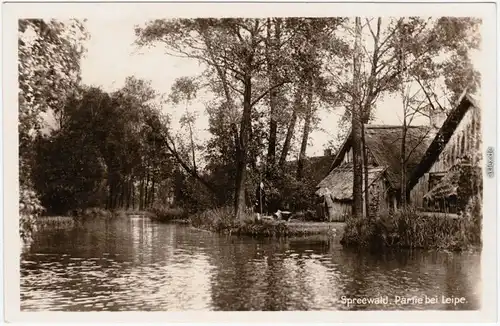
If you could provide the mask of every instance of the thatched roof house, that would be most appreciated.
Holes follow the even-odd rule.
[[[433,186],[431,190],[429,191],[423,196],[424,200],[433,200],[438,199],[445,198],[457,195],[458,185],[460,174],[460,166],[456,165],[449,170],[441,179],[437,184]]]
[[[461,175],[465,173],[470,175],[468,183],[474,188],[478,188],[481,180],[476,180],[480,170],[481,150],[480,152],[481,139],[480,110],[476,100],[470,94],[463,94],[457,106],[449,112],[448,116],[437,133],[417,166],[409,178],[408,187],[410,191],[410,199],[413,205],[424,210],[437,210],[444,213],[454,213],[458,211],[456,205],[460,206],[460,197],[465,195],[459,195],[459,187]],[[471,193],[467,196],[475,195]]]
[[[353,187],[353,168],[352,164],[346,164],[333,170],[322,180],[318,186],[320,188],[315,192],[319,196],[324,196],[328,194],[333,200],[344,201],[349,201],[353,199],[352,189]],[[371,167],[368,171],[368,174],[369,186],[385,172],[385,168],[375,167]]]
[[[367,124],[364,129],[368,160],[368,182],[370,189],[370,200],[374,198],[373,202],[377,207],[372,208],[376,210],[393,208],[399,200],[399,192],[401,180],[401,160],[402,126],[374,125]],[[316,194],[324,199],[326,207],[325,213],[330,220],[343,220],[343,216],[349,214],[352,200],[353,177],[352,166],[352,135],[348,135],[334,160],[326,177],[318,184]],[[424,126],[408,126],[406,138],[407,158],[406,164],[407,168],[406,177],[407,179],[421,160],[430,142],[431,128]]]
[[[335,157],[330,149],[325,149],[323,155],[318,156],[314,156],[306,158],[304,164],[304,175],[307,177],[308,181],[316,184],[321,181],[328,172],[330,168]],[[292,171],[296,171],[298,162],[297,160],[295,160],[286,162],[286,168]]]

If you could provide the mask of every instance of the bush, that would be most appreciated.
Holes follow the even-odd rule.
[[[19,205],[20,223],[19,227],[21,239],[25,242],[29,242],[32,238],[33,233],[36,231],[36,219],[39,218],[45,209],[41,204],[39,199],[36,193],[32,190],[27,187],[21,186],[20,193]]]
[[[240,235],[256,237],[278,237],[301,236],[319,234],[326,234],[330,232],[330,226],[320,223],[286,223],[285,221],[267,220],[255,220],[255,215],[250,211],[245,211],[245,216],[243,220],[236,220],[233,207],[223,207],[202,212],[191,216],[190,221],[191,225],[195,227],[215,232],[236,235]]]
[[[301,180],[297,179],[293,170],[285,172],[277,172],[270,178],[270,182],[266,183],[266,189],[271,210],[274,211],[278,209],[296,211],[307,211],[315,208],[315,192],[317,183],[309,178],[305,178]],[[307,171],[305,175],[309,175]]]
[[[323,216],[320,216],[316,211],[312,210],[305,210],[307,211],[302,211],[294,213],[293,214],[292,216],[293,220],[304,221],[319,222],[324,220]]]
[[[67,216],[44,216],[36,219],[36,224],[37,230],[48,229],[52,230],[57,229],[64,229],[71,228],[77,225],[76,221],[73,217]]]
[[[341,242],[347,246],[353,245],[360,246],[380,247],[429,248],[455,250],[459,250],[466,249],[472,246],[481,245],[480,227],[477,220],[481,216],[473,214],[456,218],[445,217],[437,215],[424,216],[414,209],[409,208],[387,216],[371,220],[365,219],[356,220],[352,219],[348,219],[346,223],[344,236]],[[471,208],[479,206],[471,204]]]
[[[110,219],[118,217],[125,217],[126,215],[123,210],[116,210],[112,211],[105,209],[97,207],[89,207],[91,208],[79,209],[75,209],[68,212],[67,215],[72,217],[79,221],[83,221],[99,219]]]
[[[172,207],[164,205],[158,204],[151,208],[149,211],[151,214],[151,219],[162,222],[170,222],[170,221],[186,219],[188,214],[185,209],[177,207]]]
[[[221,232],[225,230],[229,230],[234,224],[235,220],[235,213],[233,207],[224,207],[220,208],[217,208],[204,211],[200,213],[193,214],[189,219],[192,226],[205,229],[216,232]]]
[[[175,184],[175,200],[176,206],[182,207],[190,213],[194,213],[206,210],[214,206],[214,196],[206,188],[206,187],[193,177],[189,175],[185,175],[177,172]]]

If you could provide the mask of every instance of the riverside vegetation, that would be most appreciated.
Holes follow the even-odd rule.
[[[482,215],[480,203],[475,200],[464,217],[453,218],[436,215],[424,216],[410,206],[406,209],[371,220],[367,219],[356,220],[351,218],[346,224],[344,236],[342,243],[347,246],[372,247],[385,247],[416,248],[454,250],[458,251],[481,247]]]
[[[270,210],[284,209],[296,212],[314,209],[316,180],[311,177],[315,172],[306,155],[313,130],[318,130],[323,108],[342,110],[343,117],[328,146],[335,150],[346,133],[359,122],[354,113],[369,117],[378,97],[395,95],[401,83],[401,37],[413,59],[406,73],[421,81],[426,93],[434,94],[438,78],[445,76],[445,87],[453,99],[468,85],[471,91],[478,86],[478,74],[474,71],[467,49],[476,47],[478,21],[470,18],[392,18],[367,20],[365,27],[375,39],[364,44],[367,56],[361,57],[349,33],[353,20],[345,17],[325,18],[209,19],[162,19],[150,21],[136,28],[136,45],[142,48],[161,47],[171,54],[199,62],[202,70],[198,76],[186,76],[176,79],[169,94],[162,94],[153,88],[151,81],[129,76],[117,90],[109,91],[82,83],[80,65],[89,36],[84,22],[35,19],[19,19],[19,128],[20,236],[27,240],[35,231],[38,218],[41,225],[56,225],[61,218],[43,219],[41,215],[54,216],[76,215],[75,221],[101,217],[110,218],[143,211],[160,220],[189,220],[191,225],[217,231],[225,230],[233,234],[270,235],[320,232],[301,223],[251,222],[247,207],[256,201],[254,190],[261,181],[266,186]],[[202,141],[195,127],[199,111],[196,101],[202,101],[198,94],[209,95],[210,101],[204,103],[210,137]],[[356,208],[353,220],[347,222],[347,229],[373,229],[371,222],[368,227],[349,227],[358,221]],[[360,197],[361,182],[353,184],[355,203]],[[371,94],[362,104],[357,99],[360,94]],[[426,243],[410,238],[399,243]],[[185,113],[175,118],[173,111],[180,108]],[[365,62],[366,71],[359,71],[359,61]],[[296,154],[297,160],[292,163],[291,156]],[[351,238],[367,238],[360,234]]]
[[[241,220],[234,219],[235,213],[233,207],[226,207],[209,210],[196,214],[189,218],[190,224],[195,227],[215,232],[227,234],[260,237],[291,237],[313,235],[322,234],[333,235],[338,231],[331,224],[325,223],[298,221],[293,221],[287,222],[279,220],[255,220],[255,213],[245,211],[245,219]]]

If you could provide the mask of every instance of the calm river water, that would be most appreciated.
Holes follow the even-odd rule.
[[[126,220],[110,222],[94,222],[72,229],[39,233],[31,247],[21,255],[21,309],[25,311],[63,310],[68,311],[106,311],[259,310],[432,309],[480,309],[480,255],[468,253],[455,254],[431,251],[402,251],[373,254],[343,249],[337,240],[329,241],[320,237],[283,240],[262,240],[222,236],[177,225],[158,224],[145,218],[133,217]],[[396,303],[396,297],[437,298],[437,303],[420,304],[416,302]],[[374,301],[347,306],[345,299],[389,299],[388,305]],[[465,303],[456,305],[442,303],[442,297],[464,297]]]

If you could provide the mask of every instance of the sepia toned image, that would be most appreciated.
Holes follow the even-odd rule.
[[[228,16],[223,18],[125,15],[54,18],[17,18],[19,235],[21,239],[19,267],[19,308],[21,312],[63,312],[304,311],[479,311],[491,302],[484,302],[484,219],[493,218],[495,211],[484,208],[485,178],[492,175],[493,146],[485,141],[484,82],[481,65],[483,50],[483,18],[474,16],[353,14],[322,17],[287,15]]]

